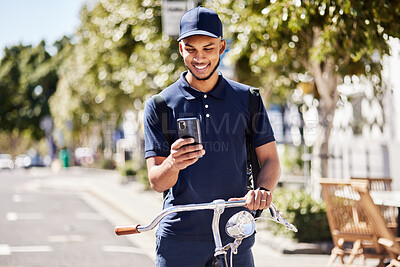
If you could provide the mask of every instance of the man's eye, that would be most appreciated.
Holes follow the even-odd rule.
[[[186,49],[187,52],[191,53],[195,51],[194,49]]]

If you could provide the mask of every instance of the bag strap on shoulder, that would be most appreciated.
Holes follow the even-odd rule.
[[[251,87],[250,86],[249,92],[250,90],[249,101],[249,108],[250,112],[254,114],[258,112],[259,110],[260,104],[260,100],[259,102],[260,95],[259,88]]]
[[[156,111],[162,127],[162,131],[166,139],[170,146],[172,143],[172,139],[169,133],[168,125],[169,125],[168,107],[164,98],[159,94],[152,96],[153,100],[155,104]],[[163,199],[165,199],[169,191],[169,189],[168,189],[163,192]]]
[[[248,126],[246,132],[246,140],[247,156],[248,178],[248,189],[255,189],[257,185],[257,182],[260,171],[260,165],[256,154],[254,142],[254,138],[256,129],[257,116],[259,111],[260,105],[260,94],[258,88],[250,87],[249,92],[249,106],[248,108],[250,112],[250,118]],[[261,216],[262,210],[258,210],[253,213],[255,218]]]
[[[152,96],[153,100],[155,104],[156,111],[162,127],[162,131],[167,141],[171,146],[172,143],[172,139],[169,133],[168,125],[169,125],[168,107],[164,98],[159,94]]]
[[[254,189],[257,184],[257,180],[259,172],[260,172],[260,168],[257,156],[255,151],[254,140],[256,124],[257,115],[259,111],[260,103],[260,94],[258,88],[250,87],[249,92],[249,104],[248,108],[250,112],[250,119],[246,131],[246,138],[247,158],[249,178],[248,185],[249,189],[253,188]]]

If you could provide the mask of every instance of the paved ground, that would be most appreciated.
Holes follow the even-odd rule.
[[[60,189],[67,190],[80,190],[85,191],[92,195],[91,204],[101,212],[115,225],[132,224],[148,224],[161,211],[162,203],[162,195],[152,191],[146,191],[140,183],[136,182],[132,182],[125,184],[121,183],[117,172],[111,171],[98,170],[78,168],[72,168],[55,173],[48,169],[32,169],[31,172],[38,177],[46,177],[32,181],[31,186],[52,190]],[[306,252],[312,252],[314,247],[307,244],[298,244],[285,238],[272,236],[267,231],[258,231],[256,242],[253,250],[257,266],[280,267],[285,266],[308,267],[319,267],[326,266],[328,261],[329,255],[325,254],[298,254],[297,252],[301,249]],[[115,238],[127,238],[144,251],[150,257],[154,259],[155,239],[155,231],[150,231],[136,235],[117,237]],[[376,266],[377,261],[367,261],[368,266]],[[295,254],[283,254],[284,250],[292,251]],[[257,222],[256,228],[259,223],[266,223],[264,222]]]
[[[153,260],[145,253],[125,238],[117,238],[111,229],[115,226],[94,208],[102,205],[92,205],[94,197],[85,192],[66,190],[48,190],[30,186],[32,179],[29,171],[19,169],[11,172],[0,170],[0,266],[15,267],[34,267],[39,266],[43,267],[84,266],[108,267],[112,266],[125,267],[131,267],[133,261],[138,266],[153,266]]]

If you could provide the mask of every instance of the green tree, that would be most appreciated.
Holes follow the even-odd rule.
[[[91,9],[84,7],[81,11],[81,24],[73,37],[74,44],[70,46],[62,56],[63,60],[59,70],[60,80],[56,93],[51,101],[52,111],[60,127],[66,120],[74,120],[74,129],[78,130],[85,125],[109,119],[110,117],[117,118],[127,109],[142,109],[142,104],[150,95],[156,93],[178,78],[183,66],[178,53],[177,42],[162,34],[161,23],[161,2],[154,0],[141,1],[137,0],[106,0],[98,3]]]
[[[321,177],[327,177],[327,160],[329,153],[329,139],[339,95],[336,87],[342,83],[344,75],[363,75],[367,77],[380,77],[382,56],[389,53],[388,40],[390,36],[400,37],[400,2],[387,0],[379,1],[315,0],[237,0],[235,1],[207,1],[207,5],[219,12],[226,26],[227,35],[233,39],[231,55],[235,61],[238,79],[264,88],[267,94],[273,96],[275,101],[280,98],[285,100],[286,91],[311,82],[315,87],[315,96],[318,100],[319,123],[317,131],[317,139],[312,152],[320,159],[313,162],[314,170],[319,170]],[[374,86],[379,94],[382,90],[379,82]]]
[[[1,93],[0,102],[0,123],[1,131],[10,133],[13,132],[17,134],[25,133],[35,140],[41,139],[45,133],[40,127],[40,123],[43,118],[50,115],[48,100],[55,91],[58,78],[53,66],[52,57],[45,51],[45,43],[41,42],[37,47],[19,45],[9,48],[5,48],[3,57],[0,62],[0,89]]]

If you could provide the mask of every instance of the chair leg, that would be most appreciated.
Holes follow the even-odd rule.
[[[340,248],[336,246],[331,250],[331,254],[328,262],[327,267],[331,267],[337,258],[340,257],[340,258],[342,265],[345,264],[344,258],[345,252]]]
[[[391,264],[389,263],[391,262],[386,261],[385,263],[386,256],[381,257],[379,259],[379,263],[377,267],[386,267]]]
[[[348,261],[348,264],[352,264],[355,258],[363,254],[361,252],[362,249],[361,244],[361,240],[358,240],[353,243],[353,247],[350,254]]]
[[[327,262],[327,267],[332,267],[335,260],[336,260],[337,256],[338,255],[334,255],[332,254],[329,259],[328,264]]]
[[[387,267],[387,266],[384,262],[380,260],[378,266],[376,267]]]
[[[366,262],[364,254],[360,254],[359,256],[361,261],[362,266],[365,266],[366,264]]]
[[[338,256],[337,250],[339,250],[336,247],[332,249],[330,257],[328,262],[327,267],[331,267],[335,261]]]
[[[394,259],[392,259],[390,263],[387,267],[400,267],[400,262]]]

